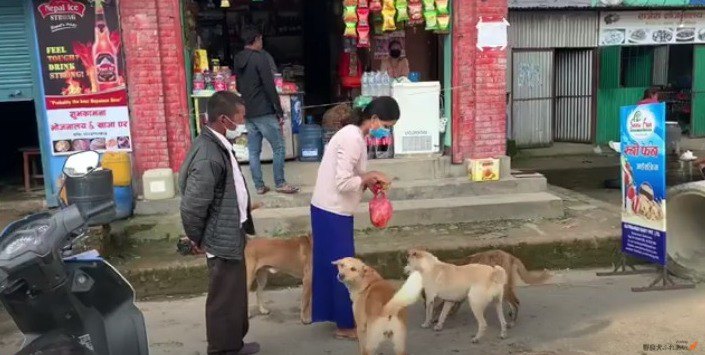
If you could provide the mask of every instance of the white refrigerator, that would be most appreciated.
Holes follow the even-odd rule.
[[[440,151],[440,90],[441,86],[439,82],[434,82],[400,83],[394,83],[392,89],[392,95],[400,106],[400,118],[393,130],[395,155],[426,154],[432,154]]]

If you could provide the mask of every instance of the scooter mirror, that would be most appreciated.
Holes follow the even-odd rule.
[[[85,151],[76,153],[69,156],[64,164],[63,172],[66,176],[73,177],[82,177],[99,167],[100,157],[99,153],[95,151]]]

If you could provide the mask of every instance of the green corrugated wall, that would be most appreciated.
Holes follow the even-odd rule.
[[[692,93],[693,93],[691,109],[692,135],[697,136],[705,136],[705,45],[697,45],[694,47],[693,74],[693,82]]]

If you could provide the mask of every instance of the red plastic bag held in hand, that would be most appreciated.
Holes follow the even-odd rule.
[[[376,185],[371,189],[374,194],[373,199],[369,203],[369,210],[371,223],[378,228],[385,228],[393,216],[393,208],[391,203],[386,196],[385,190],[383,189],[381,185]]]

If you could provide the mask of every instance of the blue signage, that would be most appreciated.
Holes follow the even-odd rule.
[[[622,183],[622,252],[664,266],[666,262],[666,136],[665,103],[621,107],[620,115],[621,125],[621,137],[620,141],[621,151]]]

